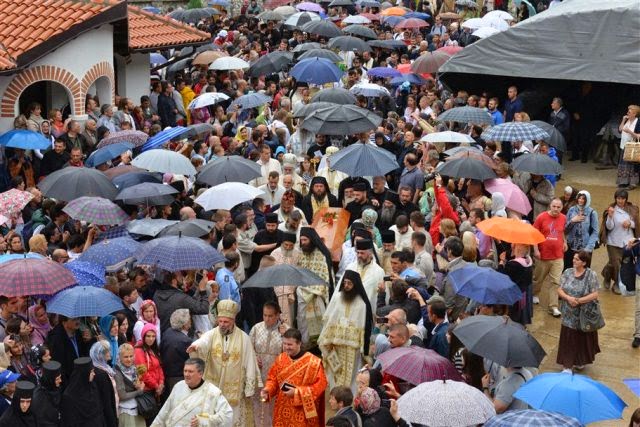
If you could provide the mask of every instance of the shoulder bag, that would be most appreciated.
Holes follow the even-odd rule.
[[[640,162],[640,143],[636,140],[632,142],[630,141],[624,145],[623,160],[627,162]]]
[[[578,329],[583,332],[593,332],[605,326],[605,322],[600,309],[599,301],[595,300],[582,305],[581,304],[578,319]],[[583,296],[587,295],[591,292],[587,291]],[[592,270],[590,274],[595,274]]]

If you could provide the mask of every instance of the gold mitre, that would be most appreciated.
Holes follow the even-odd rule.
[[[221,300],[217,305],[217,317],[225,317],[235,319],[236,315],[238,312],[238,306],[231,298],[226,300]]]

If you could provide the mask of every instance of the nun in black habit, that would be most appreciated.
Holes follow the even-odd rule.
[[[32,399],[35,386],[33,383],[26,381],[19,381],[16,386],[16,390],[13,396],[11,406],[5,411],[0,419],[0,427],[36,427],[39,425],[31,409],[32,407]]]
[[[60,405],[62,397],[62,392],[60,387],[62,380],[61,364],[56,361],[49,361],[42,365],[40,384],[36,389],[33,396],[32,405],[32,410],[35,415],[39,427],[59,427],[61,418],[60,411]]]

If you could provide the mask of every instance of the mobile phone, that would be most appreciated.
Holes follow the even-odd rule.
[[[389,399],[381,399],[381,403],[380,405],[381,407],[390,408],[390,404],[391,400]]]
[[[384,276],[383,279],[386,282],[391,282],[392,280],[391,276]]]
[[[198,284],[203,279],[203,275],[201,271],[200,271],[196,273],[195,278],[195,283]]]
[[[284,382],[281,387],[282,392],[283,391],[287,391],[296,387],[287,382]]]
[[[384,317],[377,317],[376,319],[376,323],[380,324],[384,324],[388,323],[388,318]]]

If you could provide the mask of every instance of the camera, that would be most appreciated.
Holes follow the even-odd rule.
[[[424,176],[424,182],[426,183],[430,181],[434,180],[437,175],[437,174],[435,171]]]
[[[390,282],[392,281],[392,277],[390,276],[384,276],[383,279],[384,282]]]

